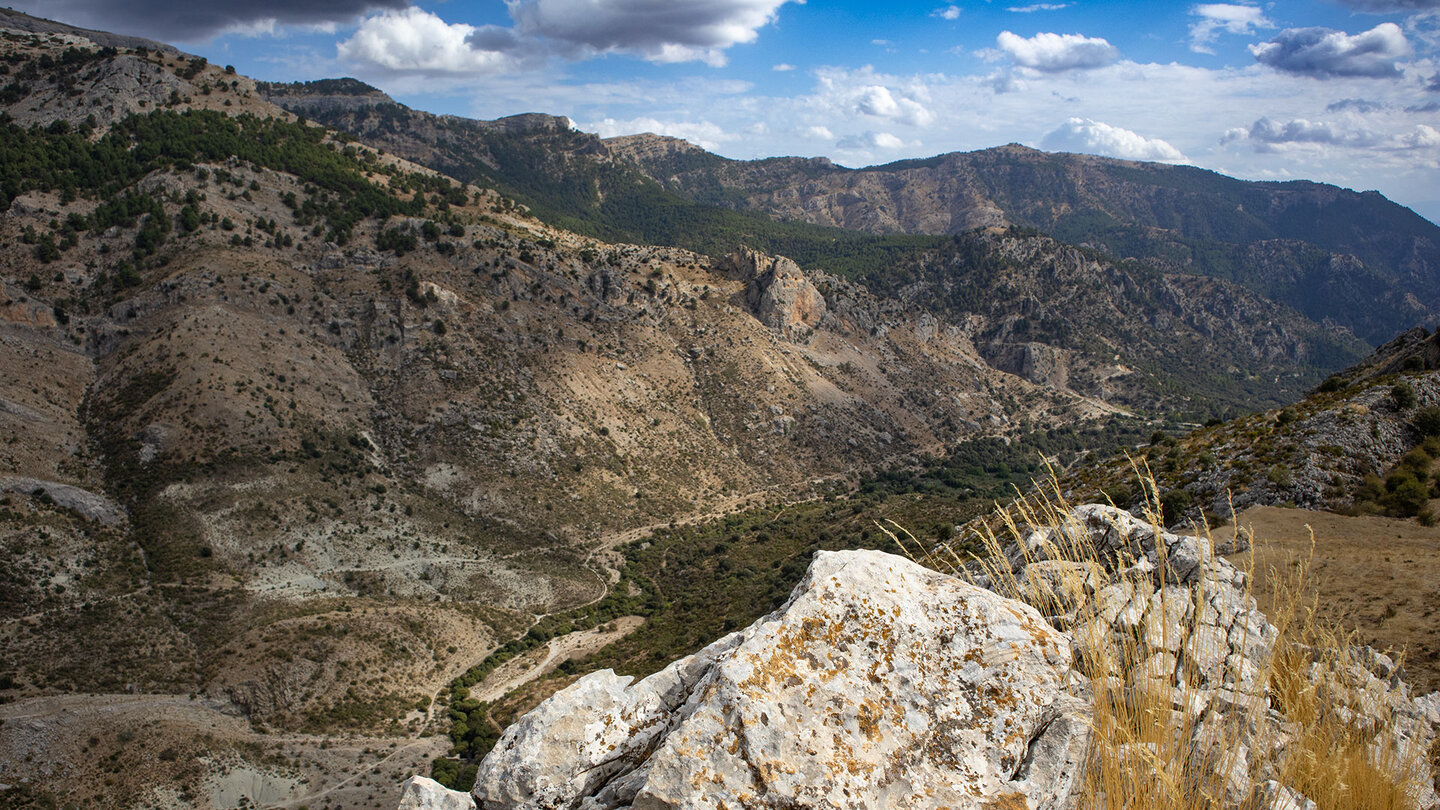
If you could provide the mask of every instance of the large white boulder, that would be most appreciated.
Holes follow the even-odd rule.
[[[749,627],[637,683],[606,670],[585,676],[512,726],[482,763],[473,794],[480,810],[507,808],[674,808],[767,807],[874,808],[979,807],[991,802],[1058,806],[1067,802],[1089,728],[1077,713],[1084,705],[1064,695],[1071,662],[1070,643],[1030,607],[889,554],[860,552],[820,552],[784,607]]]
[[[403,784],[398,810],[475,810],[474,799],[466,792],[449,790],[434,780],[420,776],[413,776]]]

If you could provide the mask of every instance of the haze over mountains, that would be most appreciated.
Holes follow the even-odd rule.
[[[409,110],[354,80],[275,86],[143,41],[108,40],[8,12],[0,17],[0,191],[4,302],[0,309],[0,488],[6,493],[0,517],[0,694],[30,713],[6,719],[6,765],[23,762],[38,797],[75,771],[95,777],[76,796],[222,806],[227,775],[265,766],[277,796],[328,773],[347,806],[387,806],[320,752],[328,734],[384,734],[364,750],[403,740],[409,767],[447,753],[452,717],[431,702],[486,655],[560,615],[571,629],[601,626],[624,610],[692,609],[701,598],[660,591],[614,549],[649,529],[756,504],[850,495],[861,479],[938,460],[971,441],[1079,435],[1064,464],[1134,432],[1287,405],[1388,337],[1440,314],[1440,228],[1381,198],[1312,183],[1251,184],[1192,169],[1042,153],[1013,146],[853,171],[815,160],[727,161],[679,141],[642,135],[603,140],[543,114],[482,123]],[[166,697],[163,703],[116,701],[93,740],[67,716],[90,693]],[[785,590],[799,547],[764,564],[738,563],[721,573]],[[117,731],[160,704],[171,710],[139,747]],[[838,545],[879,542],[848,531],[823,540]],[[681,633],[692,646],[710,629]]]

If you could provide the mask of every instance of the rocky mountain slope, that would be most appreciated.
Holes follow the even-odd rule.
[[[526,201],[541,218],[588,232],[710,250],[745,244],[782,250],[803,265],[859,282],[874,294],[919,306],[938,300],[950,319],[978,332],[976,345],[991,363],[1039,382],[1066,385],[1074,365],[1076,391],[1150,411],[1169,411],[1199,418],[1289,401],[1320,378],[1318,370],[1339,368],[1363,356],[1364,344],[1331,322],[1323,324],[1235,283],[1147,265],[1122,264],[1017,230],[1006,241],[967,233],[952,240],[914,237],[863,237],[859,232],[781,222],[723,208],[719,199],[690,200],[660,187],[645,172],[665,161],[684,154],[706,166],[725,161],[679,141],[642,136],[604,141],[572,129],[567,119],[529,114],[490,122],[424,113],[399,105],[355,80],[328,80],[294,85],[264,84],[260,91],[277,103],[356,135],[364,141],[467,180],[495,187]],[[1102,381],[1138,368],[1147,370],[1113,386]],[[1152,336],[1131,335],[1126,321]]]
[[[1312,182],[1249,182],[1190,167],[1041,152],[1016,145],[857,169],[842,168],[825,159],[781,158],[736,162],[677,139],[645,134],[605,139],[574,131],[566,119],[534,114],[486,123],[409,111],[356,82],[338,99],[333,86],[267,85],[263,90],[276,102],[458,177],[500,185],[548,219],[624,233],[648,228],[647,241],[695,239],[694,233],[668,233],[644,222],[646,218],[706,219],[687,205],[877,234],[955,234],[991,226],[1018,225],[1037,228],[1064,242],[1090,245],[1118,259],[1133,258],[1163,272],[1199,275],[1236,282],[1267,298],[1289,305],[1314,321],[1339,323],[1373,346],[1392,338],[1395,323],[1434,322],[1440,315],[1440,227],[1372,192],[1360,193]]]
[[[1,141],[0,419],[6,439],[0,452],[0,698],[12,702],[0,757],[43,798],[55,790],[116,804],[168,801],[152,791],[220,796],[271,748],[233,727],[214,738],[215,712],[231,713],[320,762],[326,735],[372,730],[412,744],[436,720],[430,697],[501,643],[525,634],[538,615],[599,600],[614,581],[606,548],[617,534],[769,493],[828,491],[858,470],[934,452],[962,437],[1027,423],[1058,424],[1116,409],[1066,389],[1039,385],[989,365],[962,328],[944,317],[751,251],[721,261],[676,249],[605,243],[556,230],[522,213],[513,202],[302,123],[258,96],[250,80],[194,57],[142,47],[98,47],[75,30],[0,34],[0,60],[10,71]],[[65,733],[69,694],[135,693],[136,700],[98,722],[93,744]],[[167,700],[167,731],[127,747],[145,696]],[[334,789],[355,807],[370,803],[357,776]],[[296,753],[275,780],[307,773]]]
[[[1440,313],[1440,227],[1372,192],[1361,193],[1305,181],[1270,183],[1242,181],[1197,168],[1043,152],[1016,145],[851,170],[814,160],[782,158],[748,162],[724,160],[682,143],[642,136],[606,141],[615,161],[630,162],[671,191],[698,202],[744,207],[777,217],[878,233],[957,233],[988,225],[1015,224],[1038,228],[1063,241],[1091,245],[1117,258],[1139,258],[1158,268],[1231,280],[1295,308],[1316,321],[1333,320],[1375,345],[1392,336],[1395,315],[1407,323],[1433,322]]]
[[[1105,495],[1126,508],[1142,503],[1148,496],[1136,479],[1136,466],[1149,467],[1166,504],[1166,518],[1173,526],[1203,520],[1228,521],[1238,512],[1255,505],[1282,505],[1355,514],[1378,514],[1434,520],[1430,502],[1437,495],[1434,463],[1440,452],[1440,346],[1435,335],[1419,327],[1395,338],[1362,362],[1333,376],[1298,403],[1209,426],[1180,437],[1155,436],[1150,445],[1136,450],[1131,461],[1120,457],[1088,468],[1059,482],[1068,495],[1082,499]]]

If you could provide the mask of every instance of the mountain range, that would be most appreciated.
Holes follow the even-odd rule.
[[[629,616],[702,610],[704,600],[655,586],[669,558],[618,552],[707,517],[838,502],[892,474],[1030,441],[1073,442],[1073,459],[1111,450],[1117,438],[1289,405],[1389,337],[1440,312],[1440,229],[1380,197],[1314,184],[1252,184],[1197,170],[1037,152],[1015,146],[855,171],[800,158],[738,163],[655,135],[602,140],[545,115],[478,122],[409,110],[354,79],[268,85],[168,47],[73,28],[0,11],[0,426],[0,730],[27,729],[0,757],[25,773],[38,803],[69,778],[76,802],[222,804],[226,774],[263,773],[287,797],[308,779],[346,806],[389,806],[368,784],[387,744],[410,769],[448,753],[455,718],[435,702],[495,651]],[[786,591],[803,569],[782,555],[748,561],[737,551],[723,572],[762,597]],[[372,734],[340,758],[331,738]],[[122,732],[155,721],[140,746]],[[699,644],[702,631],[683,627],[676,643]],[[93,732],[78,717],[103,704]]]
[[[1065,242],[1092,247],[1117,260],[1134,259],[1154,269],[1230,280],[1318,321],[1342,325],[1374,346],[1393,336],[1395,323],[1432,322],[1440,308],[1440,227],[1373,192],[1360,193],[1309,181],[1269,182],[1243,181],[1192,167],[1043,152],[1016,144],[856,169],[842,168],[823,158],[726,159],[679,139],[645,134],[604,139],[572,129],[567,119],[531,114],[485,123],[413,111],[354,79],[261,87],[271,100],[457,177],[488,180],[532,206],[539,216],[619,236],[708,248],[697,234],[668,232],[637,213],[634,197],[654,198],[650,205],[669,211],[690,206],[755,213],[771,219],[877,234],[960,234],[984,227],[1014,225],[1039,229]]]

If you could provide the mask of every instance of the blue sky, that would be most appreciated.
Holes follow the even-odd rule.
[[[649,131],[683,137],[726,156],[823,155],[850,166],[1019,142],[1040,148],[1193,164],[1249,179],[1312,179],[1381,192],[1440,221],[1440,0],[1279,0],[1267,3],[1178,3],[1089,0],[1040,3],[975,0],[882,3],[847,0],[217,0],[184,6],[171,0],[10,0],[19,9],[76,24],[154,37],[268,81],[356,75],[417,109],[484,118],[534,111],[569,116],[580,129],[610,135]]]

